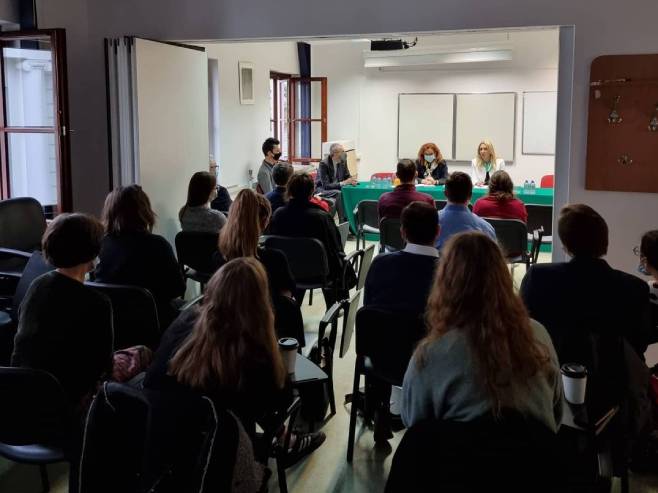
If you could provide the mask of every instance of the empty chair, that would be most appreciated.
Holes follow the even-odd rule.
[[[359,249],[360,241],[361,239],[365,245],[366,234],[379,234],[379,226],[378,201],[372,200],[365,200],[359,202],[356,209],[356,224],[357,228],[356,241],[356,248]]]
[[[39,202],[33,198],[21,197],[0,201],[0,248],[29,252],[40,249],[41,239],[46,227],[46,222],[43,208]],[[12,257],[7,253],[0,256],[0,272],[20,272],[27,262],[26,258],[19,256]]]
[[[379,173],[374,173],[371,175],[371,179],[375,178],[382,179],[389,179],[393,180],[395,177],[395,173],[393,172],[377,172]]]
[[[552,175],[545,175],[541,177],[540,184],[540,188],[553,188],[554,186],[554,175],[550,174]]]
[[[343,249],[345,249],[346,244],[349,232],[349,224],[348,222],[344,222],[339,224],[338,225],[338,230],[340,234],[341,242]]]
[[[357,415],[357,409],[365,406],[359,389],[361,376],[370,375],[384,382],[392,385],[401,386],[410,359],[417,343],[425,334],[423,317],[407,314],[390,312],[363,306],[356,314],[356,357],[348,440],[347,461],[351,463],[353,455]]]
[[[215,271],[215,265],[213,260],[213,256],[218,250],[218,233],[182,231],[176,234],[175,241],[177,257],[184,276],[200,283],[203,288]]]
[[[519,263],[523,263],[529,268],[531,258],[527,248],[528,234],[526,223],[519,220],[509,219],[483,218],[492,225],[496,233],[496,238],[508,263],[514,264]]]
[[[107,493],[120,491],[129,493],[143,491],[142,479],[145,462],[149,419],[149,404],[141,391],[130,386],[114,382],[105,382],[91,403],[85,423],[83,446],[80,463],[79,486],[81,493]],[[112,464],[112,474],[107,473],[108,464]]]
[[[107,296],[110,300],[112,306],[114,333],[114,349],[120,349],[137,345],[144,345],[155,350],[159,343],[161,332],[156,304],[150,292],[142,287],[92,282],[87,282],[86,285],[93,288]]]
[[[72,413],[63,390],[55,377],[44,371],[25,368],[14,368],[0,367],[0,394],[2,398],[0,409],[0,456],[14,462],[38,465],[40,469],[43,491],[48,492],[50,488],[46,465],[71,460],[71,475],[75,477],[75,460],[65,446],[72,430],[70,426]]]
[[[373,260],[375,245],[370,245],[364,249],[352,251],[346,258],[345,268],[350,263],[353,269],[357,274],[357,282],[356,289],[359,290],[363,289],[367,275]],[[346,278],[347,273],[344,273],[342,278]]]
[[[380,253],[386,251],[396,251],[404,249],[406,243],[403,239],[400,232],[401,222],[399,218],[383,218],[380,223]]]
[[[543,236],[542,243],[552,243],[553,206],[547,205],[541,205],[525,204],[528,215],[527,228],[529,232],[542,228],[543,230]]]

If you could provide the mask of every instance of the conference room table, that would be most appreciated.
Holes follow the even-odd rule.
[[[371,186],[370,182],[361,182],[353,186],[349,185],[343,186],[341,190],[345,211],[349,221],[352,231],[356,231],[356,223],[355,210],[359,202],[366,200],[378,200],[382,194],[393,190],[393,186],[382,187],[381,185],[376,188]],[[515,187],[514,192],[516,197],[526,204],[552,206],[553,202],[553,188],[537,188],[532,191],[523,190],[523,187]],[[430,195],[436,200],[446,200],[443,185],[434,186],[428,185],[417,185],[416,190]],[[488,187],[474,187],[472,197],[471,204],[488,193]],[[368,239],[373,240],[378,240],[378,235],[367,235]]]

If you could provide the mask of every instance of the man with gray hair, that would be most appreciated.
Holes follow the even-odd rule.
[[[328,197],[335,200],[339,219],[342,222],[347,220],[344,210],[341,193],[342,186],[347,185],[353,185],[357,184],[356,178],[351,177],[346,160],[346,154],[342,145],[338,143],[333,143],[330,147],[329,155],[319,164],[316,187],[321,197]]]

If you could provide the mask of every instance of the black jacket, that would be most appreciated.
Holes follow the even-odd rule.
[[[439,161],[438,165],[435,169],[430,172],[430,169],[423,160],[417,159],[415,163],[418,175],[417,179],[419,184],[424,178],[429,176],[438,181],[442,184],[447,180],[449,174],[448,171],[448,167],[446,161],[444,160]]]
[[[527,273],[521,285],[521,294],[531,317],[544,325],[551,336],[560,361],[569,350],[566,344],[571,331],[621,335],[628,341],[642,359],[652,332],[648,290],[647,284],[635,276],[613,269],[602,259],[574,258],[571,262],[534,265]]]
[[[335,164],[329,155],[326,159],[320,162],[318,170],[318,180],[316,183],[316,188],[323,191],[332,190],[341,190],[341,182],[351,177],[347,165],[343,160]]]
[[[218,211],[223,212],[227,212],[232,204],[232,200],[229,193],[225,187],[218,185],[217,188],[217,196],[211,203],[211,208]]]

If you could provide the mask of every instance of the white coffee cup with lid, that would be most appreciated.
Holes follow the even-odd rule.
[[[289,375],[295,373],[296,358],[297,350],[299,346],[298,341],[294,338],[289,337],[283,338],[278,341],[280,350],[285,364]]]
[[[566,363],[561,366],[562,379],[565,398],[569,403],[579,405],[584,404],[585,400],[587,377],[587,369],[583,365],[575,363]]]

